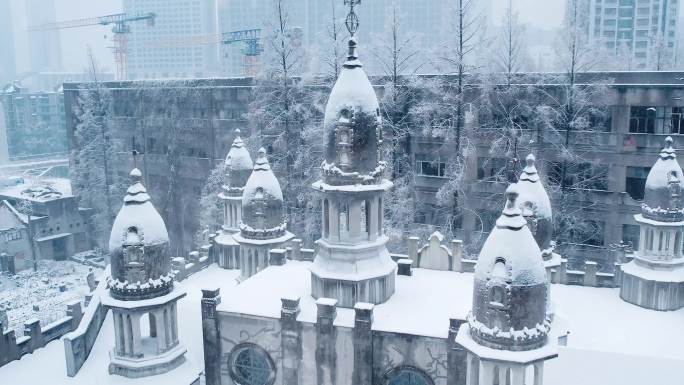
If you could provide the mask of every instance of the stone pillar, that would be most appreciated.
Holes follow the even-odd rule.
[[[201,306],[205,371],[205,379],[207,385],[221,385],[221,351],[219,321],[216,316],[216,306],[221,303],[220,289],[215,288],[213,289],[203,289],[202,292]]]
[[[83,312],[82,310],[80,301],[76,300],[71,302],[67,303],[67,310],[66,315],[72,318],[71,327],[71,331],[75,330],[78,326],[83,316]],[[0,319],[1,321],[1,316]]]
[[[171,305],[171,327],[172,345],[174,346],[179,343],[178,338],[178,329],[177,306],[177,302],[174,301]]]
[[[302,357],[301,334],[301,327],[296,319],[300,311],[300,297],[283,297],[281,300],[281,338],[282,362],[282,384],[295,385],[299,384],[299,367]]]
[[[397,261],[398,267],[397,275],[401,275],[406,276],[410,276],[412,275],[412,271],[411,267],[413,262],[411,259],[402,258],[404,259],[400,259]]]
[[[301,250],[302,240],[300,239],[292,239],[291,244],[292,251],[292,255],[291,259],[294,260],[302,260]]]
[[[360,236],[361,216],[361,208],[360,201],[355,200],[350,203],[349,208],[349,233],[350,239],[358,240]]]
[[[165,332],[166,334],[163,318],[164,320],[163,314],[163,310],[154,311],[154,315],[155,334],[157,345],[157,352],[160,353],[166,351],[168,345],[166,343]],[[150,326],[152,328],[152,322]]]
[[[414,236],[408,238],[408,258],[415,262],[418,260],[418,250],[419,238]]]
[[[132,336],[132,342],[131,349],[133,357],[142,357],[142,349],[140,327],[140,318],[141,318],[139,314],[131,314],[130,317]]]
[[[132,332],[131,327],[130,316],[125,313],[121,314],[122,321],[124,340],[124,350],[123,355],[128,356],[133,356],[132,347]]]
[[[30,352],[42,347],[45,346],[39,319],[33,319],[28,321],[24,325],[24,336],[31,337],[30,346]]]
[[[468,354],[466,349],[456,342],[456,338],[459,328],[463,325],[466,324],[465,320],[451,318],[450,321],[447,344],[447,385],[466,385],[467,361]]]
[[[534,385],[543,385],[543,367],[544,363],[543,362],[539,362],[534,364]]]
[[[597,269],[598,271],[597,263],[593,261],[585,261],[585,265],[584,286],[595,287],[597,286]]]
[[[379,234],[378,233],[378,197],[373,197],[370,201],[370,217],[368,222],[370,227],[367,229],[369,238],[371,241],[376,240]]]
[[[566,284],[568,283],[567,278],[567,260],[565,259],[561,259],[561,261],[558,272],[559,278],[559,283],[562,284]]]
[[[329,238],[332,240],[340,240],[339,217],[339,202],[333,199],[329,199]]]
[[[286,250],[282,249],[273,249],[269,251],[269,266],[277,266],[284,265],[286,262],[287,257],[286,253],[287,254]]]
[[[452,271],[463,272],[462,262],[462,256],[463,244],[462,240],[452,240],[452,245],[451,249],[452,253],[452,258],[453,258],[451,267]]]
[[[355,304],[354,308],[355,312],[355,320],[353,334],[354,360],[352,383],[355,385],[373,385],[373,380],[372,372],[373,364],[373,350],[372,333],[373,311],[374,305],[369,303],[364,303],[360,302]]]
[[[516,365],[518,366],[513,366],[511,369],[511,373],[512,381],[511,385],[525,385],[525,368],[524,366]]]
[[[9,325],[7,313],[6,309],[2,308],[0,308],[0,333],[1,333],[8,329],[8,325]]]
[[[123,356],[125,353],[125,344],[124,346],[125,341],[123,327],[122,318],[119,312],[112,309],[112,316],[114,324],[115,340],[115,354],[118,356]]]
[[[317,309],[316,338],[316,350],[315,355],[316,359],[317,377],[318,385],[331,385],[335,383],[337,358],[336,353],[336,330],[333,324],[336,317],[336,308],[337,300],[328,298],[320,298],[316,301]]]

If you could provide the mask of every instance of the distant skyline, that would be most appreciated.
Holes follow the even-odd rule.
[[[115,67],[113,57],[108,47],[112,44],[108,40],[111,36],[110,27],[98,26],[63,30],[54,32],[60,34],[61,44],[63,71],[79,72],[88,66],[87,53],[87,46],[91,47],[100,68],[114,72]],[[519,18],[520,22],[541,28],[550,29],[561,26],[563,16],[565,0],[513,0],[514,9],[519,12]],[[58,21],[98,16],[122,12],[122,0],[56,0],[57,6],[56,13]],[[11,2],[14,30],[15,52],[17,73],[28,71],[29,63],[27,46],[28,42],[26,27],[31,24],[27,19],[25,11],[25,0],[0,0]],[[509,0],[492,0],[492,21],[493,25],[499,25]],[[682,20],[684,13],[680,11],[680,20]]]

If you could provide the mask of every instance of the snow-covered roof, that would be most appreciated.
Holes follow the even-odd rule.
[[[124,199],[124,203],[116,217],[112,226],[109,243],[110,252],[122,246],[126,239],[126,235],[130,228],[135,228],[137,233],[141,235],[143,244],[146,245],[154,245],[169,242],[168,233],[164,221],[153,205],[147,192],[141,181],[142,173],[136,168],[131,171],[132,184],[128,189]]]
[[[514,285],[534,285],[545,282],[547,278],[540,249],[526,223],[521,211],[516,202],[518,198],[517,185],[510,185],[506,192],[507,202],[502,214],[498,219],[494,228],[487,238],[480,252],[475,269],[475,278],[484,281],[494,273],[492,269],[498,259],[503,258],[508,272],[507,279]]]
[[[668,136],[665,140],[665,146],[661,151],[657,160],[647,176],[645,186],[644,205],[652,210],[644,210],[643,215],[654,219],[659,219],[672,216],[665,212],[659,213],[658,210],[676,210],[682,208],[682,195],[681,191],[684,190],[684,177],[680,166],[676,158],[676,154],[673,146],[673,139]],[[674,186],[677,186],[679,196],[673,200]],[[675,218],[668,218],[681,220],[681,215],[674,214]]]
[[[252,170],[253,164],[251,157],[240,135],[240,130],[235,128],[235,136],[230,149],[226,157],[225,163],[230,170]]]
[[[350,50],[347,60],[344,64],[329,96],[325,111],[324,120],[325,127],[337,123],[343,109],[352,109],[357,113],[362,112],[370,115],[374,115],[379,107],[377,96],[367,75],[363,69],[362,64],[358,58],[356,42],[355,38],[351,38],[349,42]]]
[[[684,333],[680,333],[684,320],[684,310],[665,312],[653,311],[629,304],[619,299],[619,289],[585,287],[553,284],[550,294],[556,305],[556,317],[564,319],[571,332],[568,339],[568,347],[559,347],[559,357],[547,362],[544,369],[545,385],[599,384],[604,385],[636,385],[668,383],[681,376],[681,368],[684,364]],[[187,347],[188,366],[183,366],[164,375],[132,380],[107,374],[109,351],[115,346],[112,316],[107,317],[88,360],[76,377],[66,377],[63,341],[57,340],[38,350],[0,368],[0,378],[13,378],[17,383],[43,385],[48,378],[50,385],[91,385],[96,377],[101,384],[149,384],[186,385],[184,374],[186,370],[202,370],[203,350],[200,304],[202,295],[200,290],[219,284],[223,300],[218,309],[279,318],[280,314],[280,298],[287,295],[301,298],[299,320],[313,322],[316,318],[316,304],[309,291],[309,262],[287,261],[285,266],[271,266],[235,287],[235,280],[240,270],[225,270],[214,265],[191,276],[182,283],[189,295],[178,303],[179,340]],[[463,317],[471,306],[473,277],[472,273],[460,273],[422,269],[413,269],[413,276],[396,276],[396,293],[385,303],[374,307],[373,330],[403,331],[446,338],[449,325],[448,317]],[[338,307],[335,325],[353,325],[354,311]]]
[[[44,202],[67,197],[71,197],[71,187],[69,179],[61,178],[34,178],[36,179],[23,178],[24,183],[15,184],[7,187],[0,190],[0,195],[18,199],[28,200],[38,202]]]
[[[270,167],[270,165],[266,156],[266,150],[260,147],[253,170],[244,188],[242,200],[242,205],[249,205],[255,198],[259,190],[265,198],[274,199],[279,201],[283,200],[282,190],[278,181]]]
[[[519,194],[518,202],[522,209],[528,202],[533,204],[536,209],[536,214],[540,217],[552,219],[552,212],[550,200],[546,191],[540,180],[535,164],[535,158],[533,154],[529,154],[526,158],[526,165],[521,174],[517,183],[517,190]]]

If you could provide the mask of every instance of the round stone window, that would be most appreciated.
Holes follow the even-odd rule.
[[[409,366],[402,366],[390,370],[386,375],[386,385],[433,385],[433,383],[429,376],[419,369]]]
[[[237,345],[230,354],[229,367],[230,375],[235,382],[240,385],[270,385],[274,382],[275,376],[275,366],[272,360],[266,351],[257,345],[249,343]]]

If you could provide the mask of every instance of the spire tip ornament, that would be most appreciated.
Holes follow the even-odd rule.
[[[353,37],[355,33],[358,29],[359,24],[359,20],[354,10],[354,6],[360,5],[361,0],[344,0],[344,5],[349,6],[349,12],[345,20],[345,24],[351,36]]]

